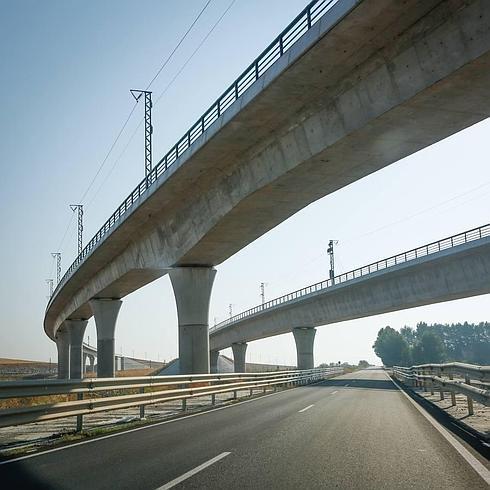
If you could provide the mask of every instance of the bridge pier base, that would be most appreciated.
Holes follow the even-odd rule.
[[[122,304],[122,300],[112,299],[93,299],[89,302],[94,315],[96,324],[97,336],[97,377],[115,377],[115,344],[114,340],[116,323],[119,311]]]
[[[82,379],[84,371],[83,360],[83,339],[88,320],[66,320],[65,323],[70,335],[70,379]]]
[[[232,346],[234,362],[234,373],[244,373],[246,370],[246,355],[247,343],[233,343]]]
[[[56,332],[56,341],[58,356],[58,378],[63,379],[69,379],[70,375],[70,336],[64,323]]]
[[[89,360],[89,369],[93,374],[95,367],[95,356],[91,355],[88,356]]]
[[[209,355],[209,335],[208,326],[209,304],[212,287],[216,272],[213,267],[179,267],[170,270],[169,274],[176,299],[179,329],[179,352],[180,374],[210,373]]]
[[[217,373],[218,371],[218,365],[219,351],[210,351],[210,372],[213,373]]]
[[[309,327],[294,328],[293,333],[296,345],[297,355],[297,368],[301,370],[314,368],[314,359],[313,348],[316,329]]]

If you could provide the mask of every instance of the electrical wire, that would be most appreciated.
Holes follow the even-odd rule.
[[[137,106],[137,102],[135,102],[130,112],[121,128],[118,133],[110,148],[95,174],[86,190],[79,201],[79,202],[83,202],[88,193],[105,164],[117,143],[128,123]]]
[[[231,8],[237,0],[232,0],[231,2],[225,10],[212,27],[201,41],[194,51],[188,58],[176,74],[166,86],[154,102],[155,106],[163,96],[192,59],[200,49],[215,29]]]
[[[192,29],[211,2],[213,0],[208,0],[195,19],[170,54],[163,63],[160,67],[155,75],[149,83],[146,88],[147,91],[160,74],[165,67],[169,62],[177,50],[186,38]]]
[[[199,44],[171,80],[153,103],[155,106],[173,84],[189,63],[205,43],[209,37],[231,8],[236,1],[237,0],[232,0],[232,1],[201,41]],[[144,118],[142,118],[130,137],[127,143],[119,155],[115,160],[110,170],[87,205],[88,207],[92,204],[107,180],[114,170],[116,166],[122,158],[138,130],[144,121]],[[150,83],[150,86],[153,81],[156,77]]]

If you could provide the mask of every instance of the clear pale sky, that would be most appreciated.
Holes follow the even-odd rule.
[[[147,1],[0,0],[0,161],[1,167],[0,196],[1,264],[0,301],[0,356],[41,360],[56,359],[56,346],[45,336],[42,325],[48,290],[44,279],[56,276],[51,252],[62,251],[64,271],[75,258],[76,232],[73,218],[63,241],[72,214],[68,204],[78,203],[85,193],[85,244],[144,175],[142,128],[129,143],[130,137],[142,118],[142,106],[137,109],[93,185],[88,187],[132,107],[130,88],[145,88],[206,2],[202,0]],[[327,241],[332,238],[339,240],[336,257],[337,273],[489,222],[490,170],[488,159],[489,124],[487,120],[316,202],[289,219],[217,267],[218,271],[211,302],[210,323],[226,319],[230,302],[235,313],[260,303],[260,283],[265,281],[267,300],[322,279],[328,275]],[[306,4],[306,0],[237,0],[203,46],[153,108],[155,160],[162,156],[240,72],[288,23]],[[489,321],[490,299],[488,295],[321,327],[317,328],[315,362],[377,360],[371,348],[379,328],[388,325],[397,328],[422,322]],[[116,331],[116,352],[167,360],[177,356],[177,314],[170,282],[166,276],[125,298]],[[155,101],[232,0],[213,0],[176,54],[152,85]],[[292,334],[250,343],[246,358],[255,362],[295,364],[295,349]],[[92,318],[85,334],[93,345],[97,336]]]

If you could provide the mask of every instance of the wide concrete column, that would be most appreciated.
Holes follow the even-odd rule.
[[[246,370],[246,355],[247,343],[233,343],[231,347],[232,347],[234,362],[234,373],[244,373]]]
[[[314,340],[316,332],[316,328],[305,328],[301,327],[299,328],[294,328],[293,333],[296,345],[297,355],[297,365],[298,369],[314,369],[314,356],[313,352]]]
[[[85,375],[87,371],[87,364],[88,354],[84,353],[83,354],[83,359],[82,363],[83,373]]]
[[[217,350],[213,351],[210,351],[210,372],[213,373],[217,373],[218,371],[218,365],[219,351],[215,351]]]
[[[97,338],[97,377],[115,377],[115,331],[116,323],[119,311],[122,304],[122,300],[112,299],[92,299],[89,303],[94,314],[96,324]]]
[[[70,379],[83,379],[83,339],[88,320],[66,320],[65,323],[70,335]]]
[[[56,342],[58,354],[58,378],[63,379],[68,379],[70,376],[70,336],[68,330],[64,324],[56,331]]]
[[[210,297],[216,270],[211,267],[181,267],[172,269],[169,273],[176,299],[179,329],[179,352],[180,374],[209,373],[210,368],[209,361],[209,342],[208,321]]]

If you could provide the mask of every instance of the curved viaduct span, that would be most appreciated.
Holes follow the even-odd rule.
[[[123,297],[169,272],[176,298],[179,327],[179,355],[183,372],[207,372],[209,368],[208,305],[216,266],[308,204],[406,156],[486,118],[490,111],[490,2],[483,0],[409,0],[401,3],[390,0],[315,0],[294,20],[199,119],[120,206],[72,264],[49,300],[44,321],[45,333],[57,343],[61,359],[68,349],[73,373],[80,372],[81,346],[87,319],[94,315],[97,329],[98,376],[114,376],[114,340],[116,320]]]
[[[388,258],[321,282],[290,293],[236,315],[210,329],[211,369],[215,370],[214,361],[222,348],[232,347],[236,372],[244,372],[247,342],[281,334],[292,332],[296,343],[298,369],[314,368],[313,345],[316,331],[315,327],[415,307],[490,293],[490,225],[486,225]]]

